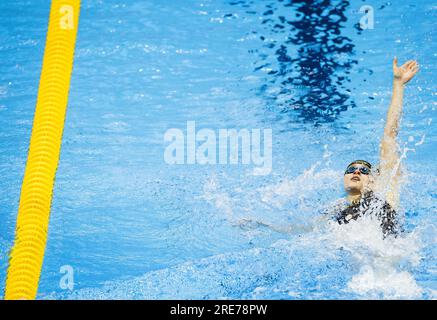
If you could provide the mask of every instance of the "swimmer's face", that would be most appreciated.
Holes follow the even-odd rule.
[[[357,164],[353,163],[347,169],[344,175],[344,187],[346,192],[352,194],[361,193],[368,187],[369,187],[372,181],[372,177],[370,173],[370,168],[366,166],[361,164]]]

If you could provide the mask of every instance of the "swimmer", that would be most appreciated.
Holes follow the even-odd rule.
[[[330,217],[334,217],[340,224],[347,223],[369,213],[374,215],[380,220],[382,230],[384,235],[397,234],[400,229],[396,213],[399,207],[399,185],[401,176],[400,163],[400,158],[396,139],[399,131],[399,122],[401,117],[404,91],[404,87],[415,75],[419,70],[418,62],[411,60],[399,67],[396,56],[393,61],[393,93],[386,120],[383,136],[380,145],[380,160],[378,169],[374,169],[370,163],[364,160],[355,160],[348,165],[344,173],[343,183],[347,196],[339,200],[329,209],[324,212]],[[283,227],[278,227],[262,222],[254,221],[250,219],[243,219],[238,222],[241,227],[256,226],[264,226],[279,232],[290,233],[303,231],[303,228],[295,226]]]
[[[378,169],[374,170],[369,162],[362,160],[356,160],[349,164],[344,173],[344,188],[347,194],[346,198],[339,201],[333,210],[336,218],[339,223],[347,223],[353,219],[355,220],[364,214],[371,213],[375,215],[379,218],[384,235],[399,233],[399,225],[397,219],[396,212],[399,208],[399,187],[401,175],[400,162],[397,141],[396,141],[399,130],[399,124],[402,113],[403,98],[405,85],[412,79],[419,70],[418,63],[413,60],[408,61],[399,67],[396,56],[393,61],[393,92],[391,101],[387,115],[383,136],[380,145],[380,159]]]

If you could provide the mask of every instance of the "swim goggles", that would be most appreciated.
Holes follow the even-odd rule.
[[[350,166],[346,169],[345,174],[351,174],[355,172],[357,170],[359,170],[361,174],[368,175],[370,174],[370,169],[368,167],[364,166],[357,167],[355,166]]]

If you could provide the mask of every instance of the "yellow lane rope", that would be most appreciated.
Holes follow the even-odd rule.
[[[35,299],[37,292],[46,244],[53,187],[60,152],[73,60],[80,6],[80,0],[52,0],[46,44],[40,81],[28,156],[23,181],[16,225],[15,240],[10,257],[5,290],[5,299]]]

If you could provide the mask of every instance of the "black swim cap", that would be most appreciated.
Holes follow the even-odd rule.
[[[368,162],[364,160],[356,160],[352,162],[347,166],[347,168],[353,164],[361,164],[367,166],[370,170],[372,167],[372,165]]]

